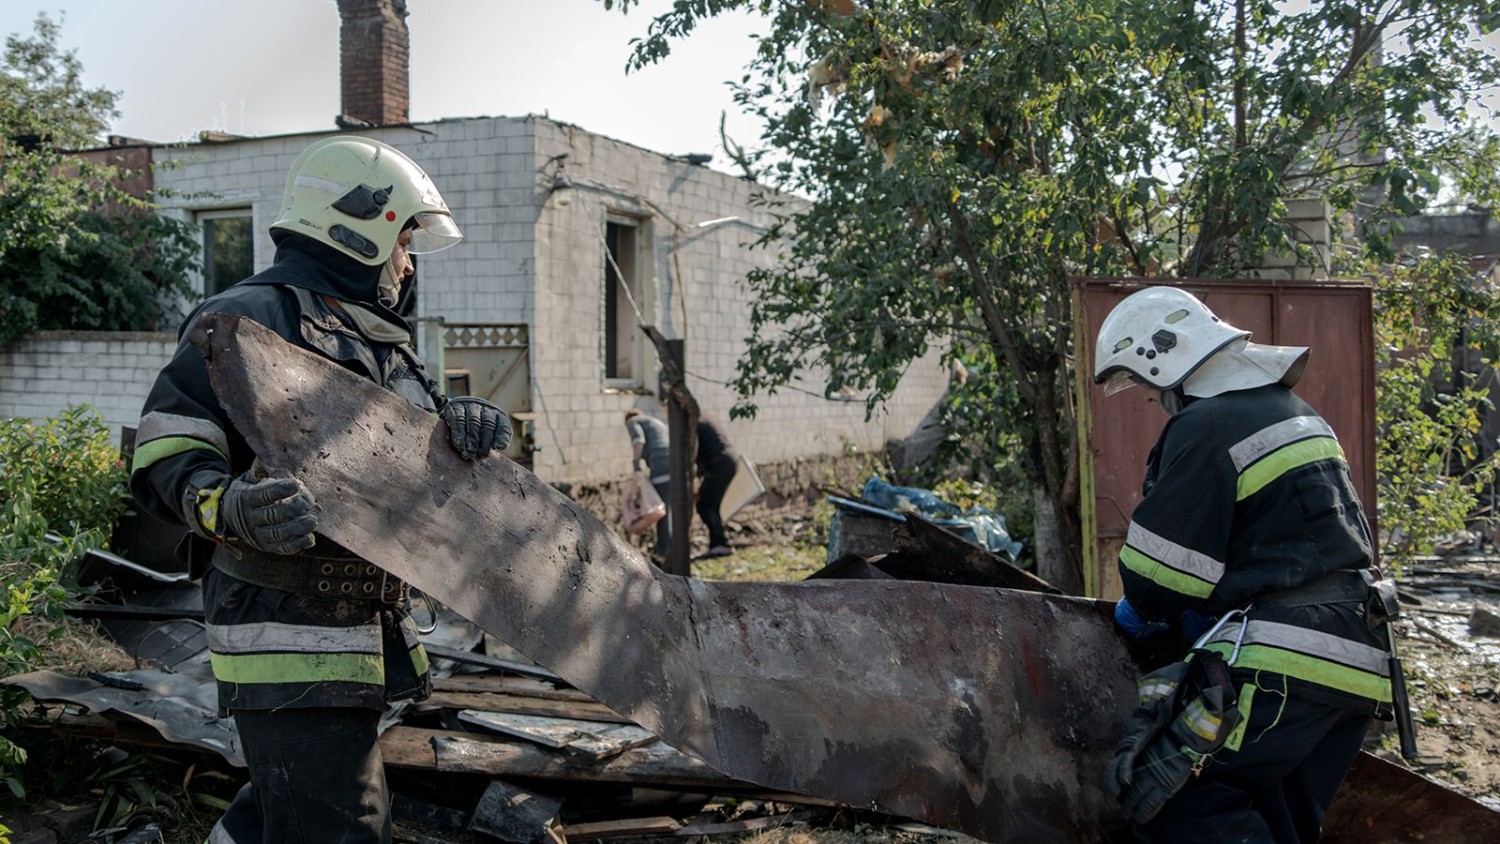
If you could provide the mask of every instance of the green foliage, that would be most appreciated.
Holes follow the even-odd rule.
[[[31,670],[42,653],[41,645],[16,632],[16,623],[26,615],[58,618],[72,594],[62,581],[63,570],[89,547],[104,547],[111,527],[125,507],[126,472],[105,426],[94,410],[71,406],[57,418],[40,425],[24,419],[0,420],[0,589],[0,677]],[[26,796],[24,769],[28,754],[21,744],[26,694],[13,686],[0,686],[0,779],[8,788],[0,793],[0,804]]]
[[[40,14],[32,39],[8,36],[0,66],[0,229],[7,234],[0,242],[0,346],[37,329],[114,330],[154,330],[177,317],[170,303],[191,292],[190,278],[197,261],[198,244],[188,222],[155,216],[151,202],[124,192],[118,185],[129,173],[64,152],[98,145],[97,137],[116,113],[114,92],[83,87],[82,68],[74,55],[58,49],[59,25]]]
[[[1074,337],[1070,279],[1076,276],[1232,277],[1259,266],[1267,255],[1317,256],[1298,246],[1286,203],[1299,197],[1325,197],[1338,213],[1361,207],[1358,251],[1386,258],[1394,220],[1425,206],[1449,179],[1472,198],[1500,198],[1500,145],[1493,130],[1473,119],[1474,94],[1500,83],[1500,64],[1473,35],[1490,28],[1500,6],[1495,0],[1331,0],[1307,6],[1222,0],[892,0],[882,3],[697,1],[673,4],[634,45],[633,67],[659,61],[704,18],[731,12],[760,12],[768,23],[756,57],[734,90],[742,107],[763,120],[762,147],[743,158],[782,193],[764,198],[778,222],[761,241],[779,260],[749,278],[756,299],[736,415],[754,414],[754,400],[813,372],[827,373],[826,390],[855,389],[878,405],[913,361],[933,351],[987,368],[988,379],[965,396],[982,407],[952,411],[967,431],[1002,430],[1020,439],[985,435],[962,458],[999,465],[1013,459],[1045,491],[1077,563],[1078,452],[1070,370],[1081,354]]]
[[[1386,537],[1383,557],[1399,569],[1416,554],[1431,553],[1436,539],[1464,528],[1479,504],[1479,494],[1496,481],[1498,459],[1493,443],[1483,449],[1481,427],[1485,414],[1494,410],[1490,396],[1496,388],[1500,355],[1500,310],[1494,291],[1477,282],[1463,259],[1454,255],[1412,261],[1377,276],[1376,344],[1386,352],[1377,371],[1377,470],[1380,482],[1378,507],[1379,523]]]

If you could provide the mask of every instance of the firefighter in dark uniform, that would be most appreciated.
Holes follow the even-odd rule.
[[[1309,350],[1249,343],[1249,333],[1221,321],[1197,297],[1176,288],[1152,286],[1128,296],[1105,318],[1095,348],[1095,376],[1109,394],[1136,383],[1155,389],[1171,416],[1148,458],[1143,500],[1134,512],[1118,562],[1125,593],[1115,615],[1127,632],[1138,636],[1174,628],[1199,640],[1186,660],[1142,680],[1142,703],[1105,778],[1134,822],[1137,839],[1148,842],[1267,842],[1309,844],[1320,837],[1322,817],[1360,748],[1372,718],[1389,718],[1392,696],[1387,620],[1394,612],[1394,587],[1372,571],[1372,538],[1339,443],[1327,422],[1290,390],[1302,374]]]
[[[377,742],[377,724],[389,701],[424,698],[430,691],[427,660],[409,616],[406,584],[319,535],[312,496],[300,481],[262,466],[214,396],[201,355],[181,341],[144,404],[130,482],[135,501],[154,516],[189,527],[188,554],[195,576],[202,576],[209,643],[221,710],[234,716],[251,778],[211,833],[210,842],[390,842],[389,797]],[[253,318],[297,346],[328,358],[446,419],[454,447],[469,460],[506,448],[511,424],[500,408],[477,398],[445,399],[411,348],[411,326],[391,309],[413,267],[409,254],[445,249],[462,239],[450,212],[425,172],[400,151],[372,139],[339,135],[308,145],[292,166],[279,216],[271,228],[277,252],[272,267],[203,302],[186,320],[179,337],[185,337],[200,313],[217,312]]]

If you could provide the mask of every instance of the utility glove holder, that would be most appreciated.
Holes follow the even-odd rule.
[[[1242,719],[1228,664],[1219,653],[1198,649],[1185,659],[1142,677],[1138,683],[1140,703],[1105,774],[1105,789],[1118,799],[1127,816],[1137,824],[1148,822],[1191,778],[1201,772],[1210,757],[1226,743]]]

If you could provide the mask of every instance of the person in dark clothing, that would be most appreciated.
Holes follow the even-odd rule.
[[[625,412],[625,423],[632,447],[632,466],[635,471],[645,470],[652,485],[663,502],[670,501],[670,458],[669,435],[667,425],[660,420],[647,415],[639,409],[633,408]],[[660,560],[665,560],[669,553],[671,538],[669,523],[670,513],[656,523],[653,552]]]
[[[1119,798],[1143,842],[1264,842],[1310,844],[1320,837],[1322,820],[1374,717],[1389,717],[1393,700],[1387,621],[1395,612],[1394,585],[1374,572],[1370,530],[1337,438],[1328,423],[1290,390],[1305,369],[1308,349],[1250,344],[1249,333],[1221,321],[1197,297],[1176,288],[1151,286],[1122,300],[1105,319],[1095,345],[1095,376],[1108,395],[1134,383],[1156,389],[1170,417],[1147,461],[1143,500],[1134,511],[1119,561],[1125,596],[1116,606],[1116,619],[1134,637],[1177,628],[1197,642],[1185,660],[1142,678],[1142,703],[1106,775],[1105,786]]]
[[[310,144],[293,163],[279,217],[271,226],[276,252],[272,267],[203,302],[184,322],[174,356],[159,375],[144,405],[130,479],[132,496],[143,510],[191,530],[185,549],[193,576],[202,578],[207,634],[222,714],[233,714],[251,777],[209,835],[212,844],[303,841],[390,842],[390,796],[376,739],[380,716],[390,701],[424,698],[430,691],[427,657],[411,624],[406,584],[319,534],[313,497],[301,481],[262,464],[219,403],[201,355],[183,340],[203,313],[218,312],[253,319],[296,346],[332,360],[446,420],[452,446],[471,461],[504,448],[512,435],[509,420],[498,407],[477,398],[446,399],[411,349],[411,327],[391,309],[413,268],[409,254],[445,249],[462,238],[448,208],[423,170],[394,147],[361,137],[336,136]]]
[[[720,512],[722,501],[737,470],[738,457],[727,436],[717,422],[706,416],[700,416],[696,429],[697,446],[696,461],[700,482],[696,511],[709,532],[709,548],[705,556],[718,557],[732,554]]]

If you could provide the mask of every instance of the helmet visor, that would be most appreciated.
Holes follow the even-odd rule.
[[[1105,377],[1103,384],[1104,395],[1108,397],[1142,383],[1137,376],[1127,369],[1116,369]]]
[[[413,254],[426,254],[436,252],[452,246],[461,241],[463,236],[452,217],[446,214],[435,212],[419,212],[414,217],[416,227],[412,232],[412,236],[408,251]]]

